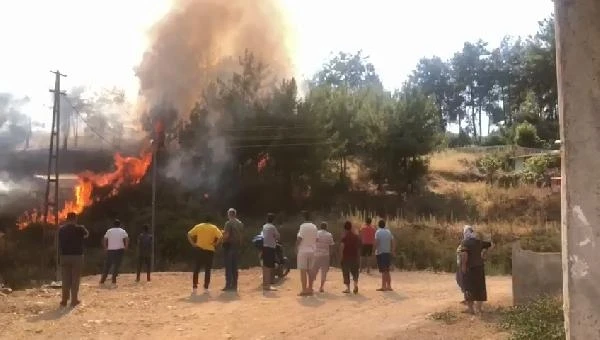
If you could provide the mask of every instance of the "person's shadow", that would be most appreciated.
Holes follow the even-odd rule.
[[[43,313],[29,318],[28,321],[31,322],[50,321],[57,320],[71,313],[74,309],[75,308],[58,308],[53,310],[45,311]]]

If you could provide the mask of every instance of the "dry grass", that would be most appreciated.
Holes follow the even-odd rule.
[[[446,150],[432,154],[429,159],[429,171],[433,174],[442,174],[458,176],[462,174],[469,175],[476,160],[481,157],[482,153],[468,153],[451,150]]]

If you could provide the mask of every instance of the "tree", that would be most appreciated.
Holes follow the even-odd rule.
[[[533,148],[539,146],[540,141],[535,126],[534,126],[528,122],[523,122],[516,127],[515,143],[520,146]]]

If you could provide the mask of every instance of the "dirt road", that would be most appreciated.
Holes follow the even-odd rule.
[[[330,273],[326,293],[304,298],[295,296],[299,289],[298,273],[293,270],[277,292],[264,294],[258,285],[261,281],[259,269],[240,272],[240,294],[220,292],[224,279],[221,271],[214,272],[211,292],[190,298],[191,275],[187,273],[156,273],[152,283],[135,284],[132,275],[126,274],[119,277],[119,286],[115,289],[100,288],[97,284],[98,277],[87,277],[83,280],[81,296],[83,304],[73,310],[59,310],[57,306],[59,301],[58,291],[38,289],[16,292],[6,297],[0,297],[0,339],[273,339],[486,339],[501,337],[494,328],[477,319],[473,321],[461,316],[464,324],[446,325],[442,322],[428,320],[428,314],[450,309],[458,311],[460,296],[452,275],[417,272],[393,272],[394,292],[383,293],[375,291],[379,283],[379,274],[361,275],[359,295],[342,295],[341,273],[334,268]],[[488,289],[492,305],[510,302],[510,277],[488,277]],[[467,322],[470,326],[467,338],[462,331]]]

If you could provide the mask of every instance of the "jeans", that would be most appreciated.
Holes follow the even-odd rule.
[[[142,268],[144,265],[146,270],[147,276],[147,281],[151,280],[150,272],[151,274],[151,256],[149,255],[140,255],[138,256],[137,267],[137,271],[136,280],[140,282],[140,277]]]
[[[124,249],[120,249],[116,250],[107,250],[106,254],[106,258],[103,273],[100,282],[102,284],[104,283],[107,277],[109,272],[112,267],[112,283],[116,285],[116,280],[119,273],[119,269],[124,255]]]
[[[78,303],[78,294],[80,283],[80,279],[83,262],[83,255],[61,255],[60,260],[62,279],[62,296],[61,303],[65,305],[70,297],[72,305]]]
[[[197,288],[198,284],[198,276],[200,269],[204,268],[205,272],[204,283],[204,288],[208,289],[210,283],[212,264],[214,255],[214,251],[211,251],[199,248],[196,248],[194,271],[193,272],[193,288]]]
[[[233,247],[224,248],[224,254],[225,276],[225,288],[237,289],[238,279],[238,261],[239,255],[237,249]]]

